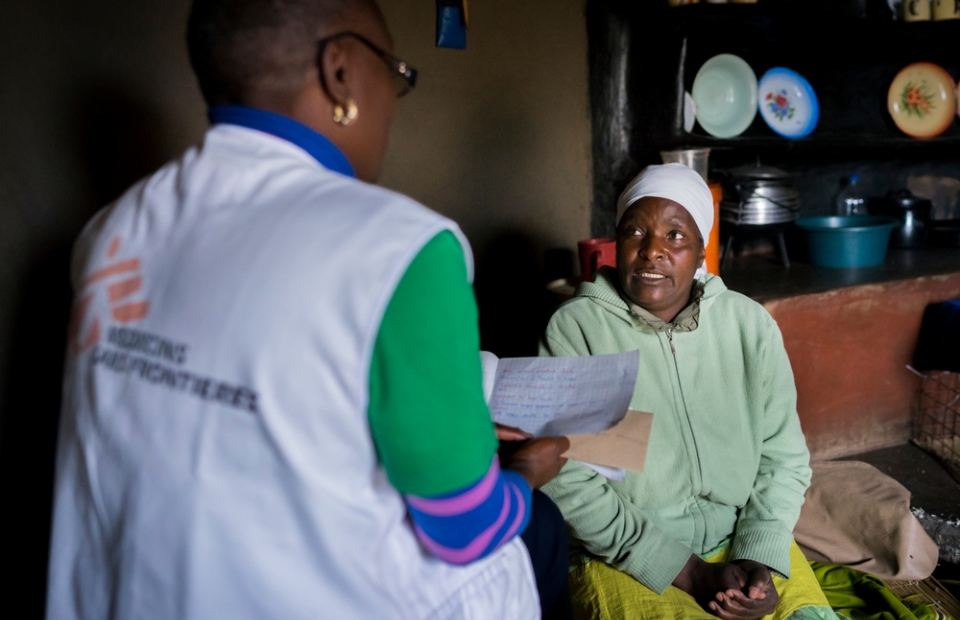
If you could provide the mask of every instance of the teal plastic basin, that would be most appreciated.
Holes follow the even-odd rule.
[[[812,265],[818,266],[840,268],[876,266],[882,264],[885,259],[891,232],[899,223],[895,218],[867,215],[856,215],[852,216],[833,216],[804,218],[797,221],[796,225],[805,231]]]

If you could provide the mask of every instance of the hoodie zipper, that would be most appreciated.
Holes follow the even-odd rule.
[[[668,327],[666,333],[673,358],[674,364],[674,369],[678,392],[679,400],[679,404],[685,418],[687,430],[689,434],[693,451],[693,457],[695,461],[694,474],[694,486],[697,493],[701,493],[703,486],[703,475],[698,447],[694,435],[689,413],[687,409],[680,377],[679,363],[676,357],[676,352],[673,340],[673,327]],[[694,518],[697,523],[697,528],[702,532],[705,526],[702,515],[698,516],[694,514]]]

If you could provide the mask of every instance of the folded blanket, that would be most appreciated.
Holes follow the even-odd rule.
[[[910,492],[898,482],[867,463],[855,461],[812,462],[813,477],[793,535],[809,560],[845,565],[887,579],[901,580],[922,579],[929,577],[937,565],[939,549],[910,510]]]

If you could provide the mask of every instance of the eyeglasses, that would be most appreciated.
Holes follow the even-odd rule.
[[[397,98],[403,97],[415,87],[418,74],[417,70],[398,57],[384,50],[363,36],[350,31],[343,31],[321,39],[317,41],[317,50],[318,58],[322,58],[323,51],[327,43],[338,38],[351,37],[361,42],[386,63],[390,71],[391,80],[394,85]],[[323,80],[323,73],[321,69],[321,80]],[[326,83],[323,87],[326,91]]]

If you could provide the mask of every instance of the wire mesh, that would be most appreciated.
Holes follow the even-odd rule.
[[[914,420],[913,429],[913,440],[917,445],[940,459],[953,476],[960,481],[960,373],[941,371],[924,373],[919,408]]]

